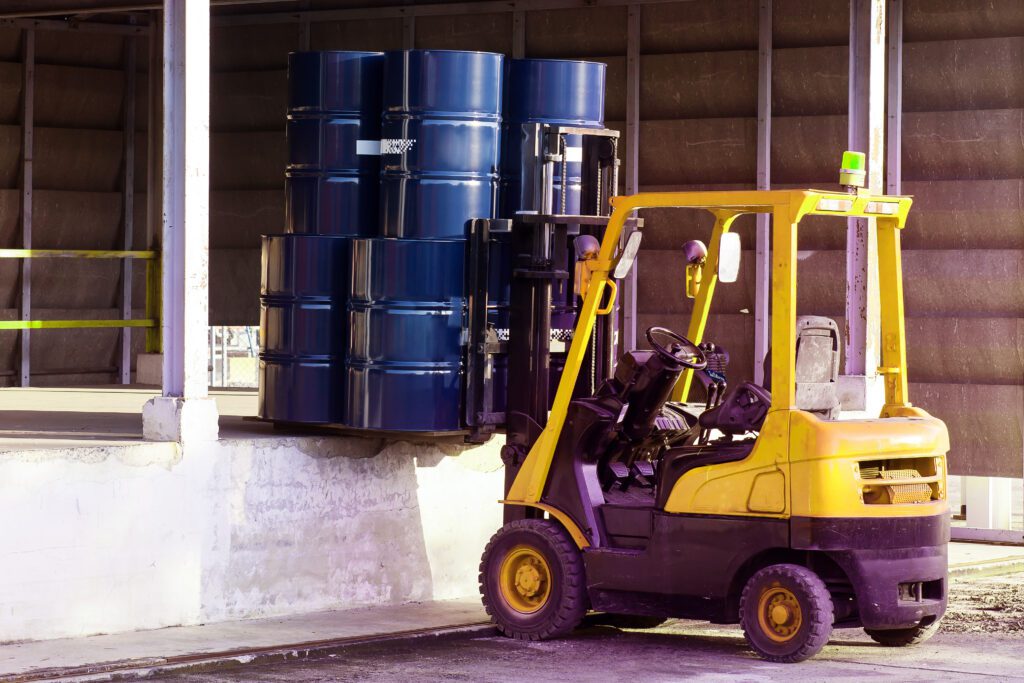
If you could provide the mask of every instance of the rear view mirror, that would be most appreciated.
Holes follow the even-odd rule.
[[[613,275],[614,279],[622,279],[628,274],[634,263],[639,250],[642,237],[642,233],[638,230],[630,234],[619,258],[614,268]]]
[[[739,273],[742,250],[740,236],[736,233],[726,232],[721,235],[719,247],[717,275],[720,282],[727,283],[732,283],[737,281]]]

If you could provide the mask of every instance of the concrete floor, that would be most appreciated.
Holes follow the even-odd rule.
[[[453,629],[486,623],[487,618],[477,597],[464,599],[437,601],[236,621],[87,637],[0,644],[0,681],[55,678],[67,679],[81,672],[137,670],[149,666],[165,666],[208,660],[243,664],[253,653],[280,648],[299,650],[328,642],[341,642],[354,639],[364,640],[381,636],[393,637],[424,630]]]
[[[564,640],[526,644],[495,636],[478,597],[205,624],[90,637],[0,644],[0,680],[74,679],[88,671],[83,680],[106,680],[110,677],[143,678],[200,683],[226,683],[235,681],[410,680],[416,667],[424,666],[420,680],[506,680],[511,669],[537,680],[605,680],[623,678],[638,661],[646,662],[641,680],[670,680],[699,673],[709,680],[774,678],[785,672],[799,672],[799,680],[884,674],[910,681],[943,676],[951,672],[1024,676],[1018,658],[1024,639],[1024,548],[951,544],[951,602],[940,634],[922,648],[892,651],[875,645],[858,630],[840,630],[820,657],[795,669],[767,664],[751,656],[738,629],[676,619],[653,631],[619,631],[606,626],[590,626]],[[589,662],[607,678],[576,669],[580,661]],[[1004,574],[987,576],[998,562]],[[1006,558],[1018,560],[1013,568],[1006,567]]]
[[[622,631],[606,626],[590,626],[565,639],[540,643],[524,643],[486,633],[470,638],[427,638],[354,647],[315,659],[202,673],[182,673],[157,679],[182,683],[212,683],[301,681],[457,681],[502,682],[510,680],[603,682],[619,680],[648,681],[816,681],[836,679],[854,681],[877,679],[898,681],[973,680],[1024,680],[1020,657],[1024,646],[1024,573],[1011,576],[956,582],[948,628],[923,645],[895,650],[874,644],[859,630],[840,630],[817,658],[797,665],[776,665],[759,660],[749,651],[738,628],[714,626],[688,621],[672,621],[652,631]],[[972,618],[974,612],[986,612],[985,617]]]
[[[159,390],[153,387],[116,385],[81,388],[7,388],[0,390],[0,451],[81,446],[123,445],[142,441],[142,407],[149,399],[159,395]],[[251,438],[279,436],[272,426],[243,419],[257,413],[257,392],[251,389],[214,389],[209,393],[219,406],[221,438]]]

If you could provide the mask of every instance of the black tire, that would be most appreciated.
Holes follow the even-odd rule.
[[[507,636],[522,640],[542,640],[566,635],[578,626],[587,612],[588,602],[582,556],[567,532],[556,522],[550,520],[528,519],[508,523],[490,539],[481,559],[479,581],[484,607],[500,631]],[[543,557],[548,578],[545,583],[544,598],[531,612],[519,609],[510,603],[502,589],[502,570],[506,561],[523,548],[527,548]],[[505,591],[515,590],[516,586],[506,585]]]
[[[904,629],[879,630],[875,629],[864,629],[867,635],[871,637],[875,642],[887,647],[905,647],[920,644],[932,637],[940,628],[941,619],[933,619],[929,624],[920,624],[916,626]]]
[[[834,609],[830,593],[822,580],[812,571],[802,566],[791,564],[775,564],[762,569],[752,576],[743,589],[740,604],[740,618],[746,640],[753,650],[762,658],[776,663],[793,663],[803,661],[817,654],[829,640],[834,619]]]
[[[658,627],[668,621],[668,617],[660,617],[640,615],[605,613],[597,613],[588,616],[585,620],[586,625],[601,626],[609,626],[622,629],[649,629]]]

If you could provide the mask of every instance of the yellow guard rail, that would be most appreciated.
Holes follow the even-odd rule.
[[[146,261],[146,317],[142,319],[73,320],[24,320],[0,321],[0,330],[69,329],[102,328],[147,328],[146,352],[159,352],[161,343],[159,331],[160,313],[160,265],[159,252],[151,250],[78,250],[52,249],[0,249],[0,259],[52,258],[103,259],[137,259]]]

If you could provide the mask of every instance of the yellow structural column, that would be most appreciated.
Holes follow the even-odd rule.
[[[771,344],[772,365],[771,369],[772,410],[788,410],[795,406],[795,344],[797,277],[797,238],[799,217],[790,205],[779,205],[774,208],[772,281],[771,285],[772,299]]]
[[[909,405],[906,355],[904,309],[901,254],[901,238],[898,219],[879,219],[877,221],[878,260],[879,268],[879,291],[881,310],[882,366],[878,371],[885,376],[885,408]]]

